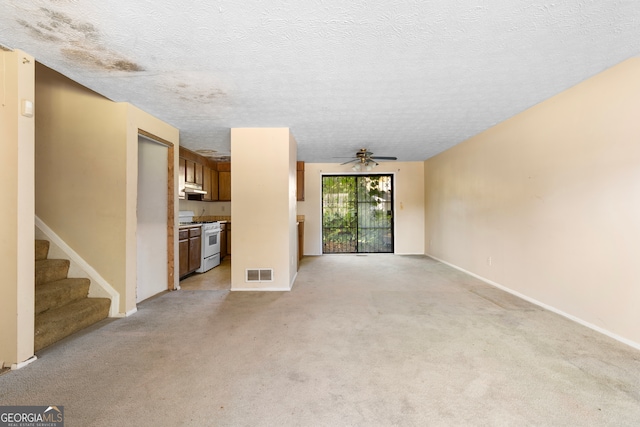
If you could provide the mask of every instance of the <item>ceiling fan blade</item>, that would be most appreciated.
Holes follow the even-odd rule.
[[[372,156],[369,158],[373,159],[384,160],[397,160],[397,157],[393,157],[377,156]]]
[[[355,159],[339,164],[342,165],[343,165],[355,162],[359,162],[361,160],[359,159]]]

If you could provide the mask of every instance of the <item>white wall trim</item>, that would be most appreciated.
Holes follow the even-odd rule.
[[[118,315],[113,317],[128,317],[136,313],[137,311],[137,307],[134,307],[134,308],[130,310],[125,313],[118,313]]]
[[[22,362],[15,363],[11,365],[11,370],[17,370],[22,368],[36,361],[38,356],[34,355]]]
[[[265,291],[284,292],[288,292],[292,290],[288,288],[274,288],[268,287],[266,288],[231,288],[230,291],[238,292],[249,291],[255,292],[256,291],[260,292]]]
[[[638,350],[640,350],[640,344],[611,332],[605,329],[590,323],[584,320],[572,315],[520,293],[483,277],[443,260],[428,254],[425,255],[451,267],[470,275],[490,285],[500,289],[522,299],[534,304],[547,310],[555,313],[595,331]]]
[[[36,215],[35,218],[35,225],[56,245],[74,262],[87,274],[92,281],[106,292],[111,297],[111,303],[109,313],[109,317],[124,317],[118,311],[120,295],[105,279],[65,242],[49,227]]]

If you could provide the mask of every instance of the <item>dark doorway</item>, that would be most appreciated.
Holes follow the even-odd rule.
[[[329,254],[342,253],[394,253],[393,224],[393,176],[388,174],[380,175],[328,175],[322,177],[322,188],[323,210],[322,214],[323,232],[323,253]]]

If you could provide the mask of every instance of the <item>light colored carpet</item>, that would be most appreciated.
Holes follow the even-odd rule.
[[[231,293],[225,290],[182,290],[157,296],[140,304],[138,313],[128,318],[102,322],[39,353],[39,360],[23,369],[0,376],[0,405],[64,405],[67,426],[466,426],[637,426],[640,419],[640,352],[547,311],[538,308],[431,259],[418,256],[373,255],[305,257],[293,291],[285,293]]]

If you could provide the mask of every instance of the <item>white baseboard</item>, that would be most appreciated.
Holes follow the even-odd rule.
[[[95,284],[101,288],[110,296],[111,302],[109,313],[109,317],[123,317],[119,312],[119,294],[105,279],[65,242],[49,227],[42,221],[39,217],[35,216],[35,225],[49,238],[51,242],[57,246],[68,256],[70,260],[76,263],[89,277]]]
[[[20,369],[36,361],[38,356],[34,355],[28,359],[22,362],[12,364],[11,366],[11,370],[15,370]]]
[[[243,292],[243,291],[262,292],[260,291],[265,292],[263,291],[269,292],[273,291],[274,292],[288,292],[292,290],[288,288],[242,288],[240,289],[231,287],[230,291]]]
[[[492,281],[448,262],[426,253],[425,255],[451,267],[470,275],[488,284],[545,309],[560,315],[566,318],[598,332],[633,348],[640,350],[640,343],[635,342],[577,317],[523,294],[520,293],[498,283]]]

